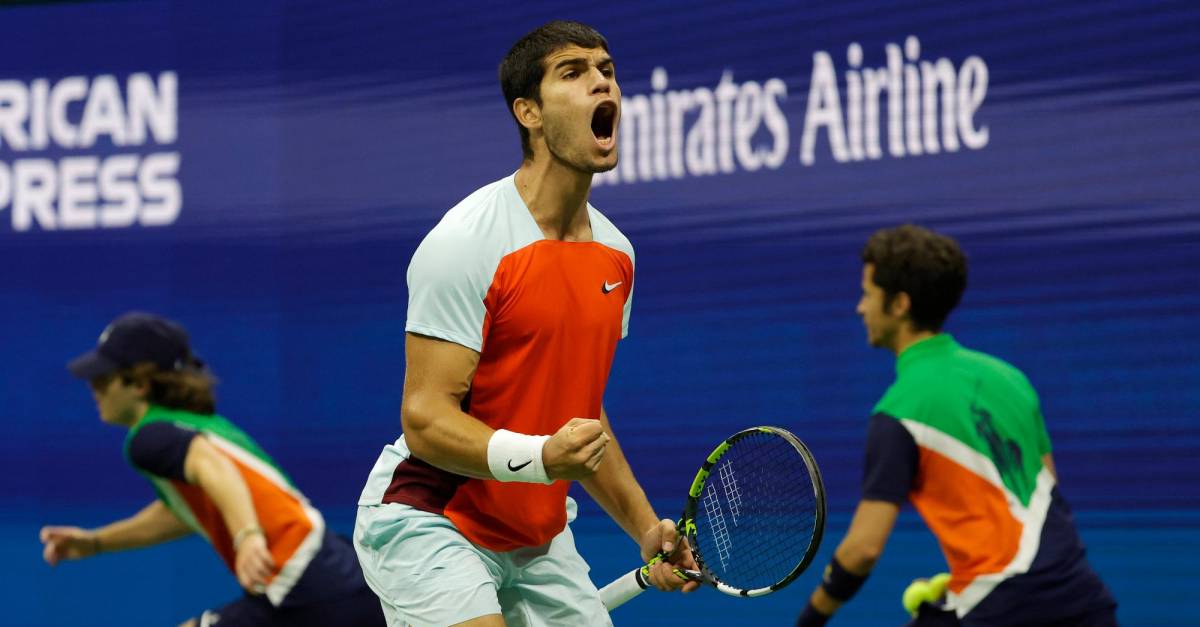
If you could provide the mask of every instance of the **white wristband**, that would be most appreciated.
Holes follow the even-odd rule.
[[[550,437],[545,435],[534,436],[516,433],[503,429],[495,431],[488,444],[488,464],[494,479],[505,482],[523,482],[549,484],[554,482],[547,475],[543,464],[542,451],[544,444]]]

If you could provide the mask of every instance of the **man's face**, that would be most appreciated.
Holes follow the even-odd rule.
[[[125,382],[120,376],[109,376],[95,378],[89,383],[101,420],[106,423],[129,426],[137,420],[139,407],[144,401],[144,392],[136,385]]]
[[[898,332],[903,319],[902,315],[893,315],[890,311],[896,304],[894,299],[891,307],[884,307],[886,292],[874,282],[874,264],[866,263],[863,268],[861,288],[862,294],[855,310],[861,318],[866,328],[868,343],[873,347],[890,349],[894,351]]]
[[[546,70],[540,85],[542,128],[548,149],[556,159],[582,172],[595,173],[611,170],[617,163],[617,132],[620,115],[620,90],[615,78],[615,71],[611,57],[601,48],[586,49],[572,44],[549,54],[543,61]]]

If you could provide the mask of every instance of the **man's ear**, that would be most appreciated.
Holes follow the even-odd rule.
[[[542,119],[540,105],[534,100],[530,98],[518,98],[513,101],[512,107],[514,115],[519,124],[528,129],[533,130],[541,127],[542,123]]]
[[[911,297],[905,292],[898,292],[892,298],[888,308],[888,313],[893,316],[900,317],[906,317],[911,311]]]

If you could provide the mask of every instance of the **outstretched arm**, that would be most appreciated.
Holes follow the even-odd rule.
[[[83,559],[100,553],[140,548],[155,545],[188,535],[191,531],[162,503],[156,500],[131,517],[110,524],[94,530],[63,526],[45,526],[40,531],[40,538],[44,545],[43,558],[53,567],[60,561]]]
[[[609,515],[640,547],[642,560],[647,561],[660,551],[675,554],[670,563],[658,563],[651,569],[650,582],[660,589],[671,590],[682,588],[686,593],[700,586],[695,582],[684,582],[672,573],[673,565],[695,570],[696,565],[686,541],[679,538],[674,522],[667,519],[659,519],[634,475],[614,435],[607,415],[602,407],[600,418],[604,431],[610,438],[604,462],[592,477],[581,480],[581,484]]]

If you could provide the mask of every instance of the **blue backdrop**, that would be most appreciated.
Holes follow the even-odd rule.
[[[423,234],[460,198],[519,166],[519,142],[495,80],[495,66],[516,38],[549,18],[568,17],[591,23],[608,37],[625,97],[620,168],[598,181],[591,200],[629,236],[639,253],[631,333],[620,345],[605,402],[631,463],[661,514],[674,515],[696,460],[719,438],[750,423],[780,423],[809,442],[824,470],[832,515],[820,561],[840,539],[856,499],[867,413],[892,378],[892,358],[867,347],[855,309],[861,243],[876,228],[912,220],[957,236],[972,259],[970,288],[947,328],[963,343],[1004,357],[1027,372],[1041,393],[1061,479],[1095,563],[1118,597],[1125,625],[1177,625],[1200,620],[1185,598],[1200,580],[1181,556],[1197,552],[1200,426],[1200,295],[1195,270],[1200,254],[1196,145],[1200,145],[1200,10],[1190,2],[757,3],[619,2],[599,6],[292,2],[180,2],[60,3],[0,9],[0,234],[0,400],[8,435],[0,440],[0,549],[9,564],[4,622],[16,625],[173,624],[238,592],[214,555],[197,540],[48,569],[35,534],[43,523],[95,526],[133,512],[153,495],[120,458],[121,431],[100,424],[86,387],[69,378],[63,363],[92,345],[107,320],[134,307],[181,319],[220,378],[220,407],[270,451],[341,531],[350,531],[357,494],[380,448],[398,435],[408,260]],[[649,624],[674,615],[700,623],[789,624],[817,579],[816,568],[787,590],[762,600],[731,599],[707,589],[690,598],[644,597],[613,614],[617,624]],[[900,624],[899,594],[908,580],[943,568],[936,543],[907,512],[876,573],[835,624]],[[599,584],[630,568],[636,550],[583,495],[578,540]]]

